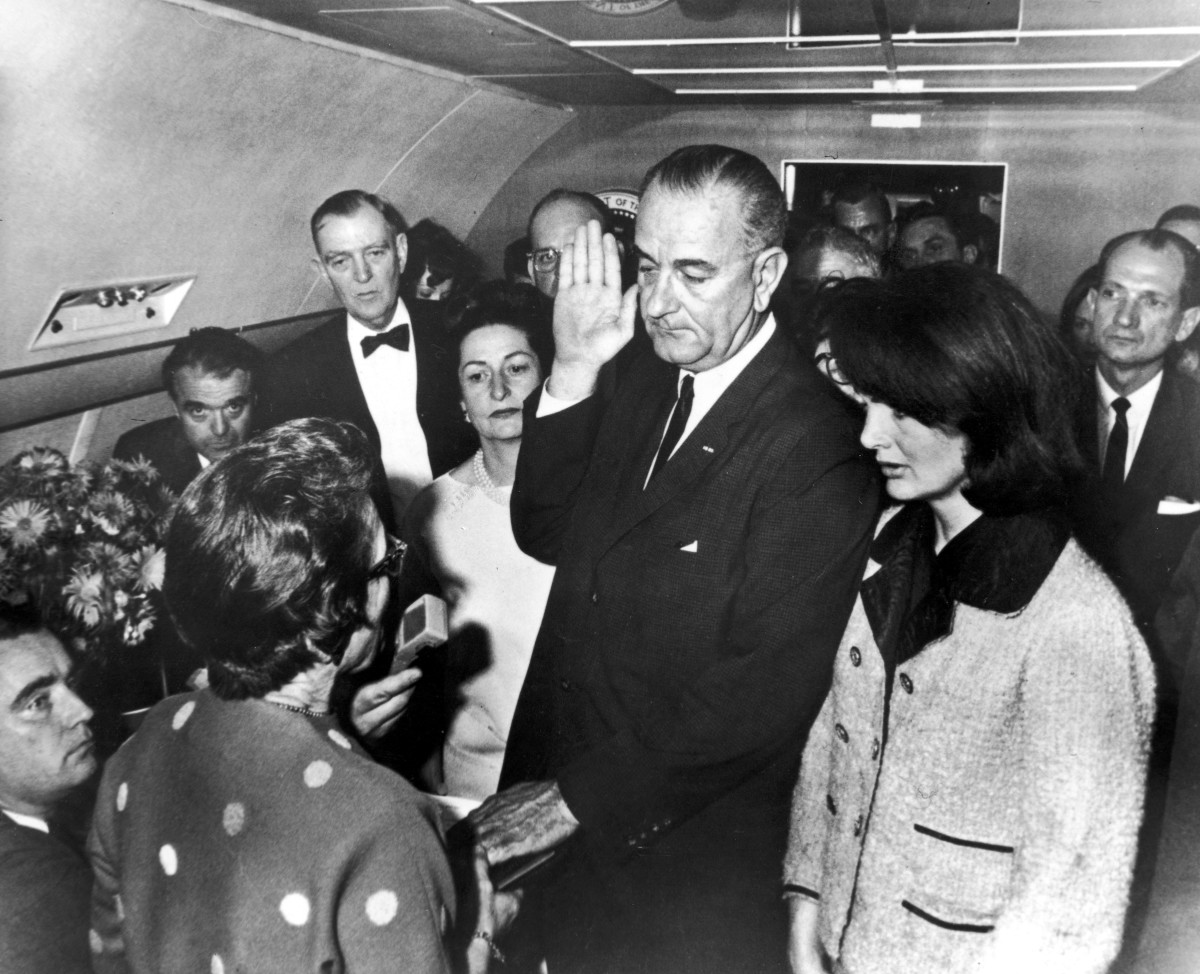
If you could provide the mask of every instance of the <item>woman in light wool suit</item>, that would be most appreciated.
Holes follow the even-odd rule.
[[[832,327],[833,376],[851,386],[867,410],[861,443],[874,452],[896,507],[878,531],[862,587],[836,660],[832,688],[807,743],[794,799],[785,879],[791,914],[790,961],[796,973],[1084,974],[1104,972],[1119,948],[1142,808],[1147,742],[1153,714],[1153,675],[1146,649],[1116,588],[1072,540],[1064,508],[1077,463],[1070,431],[1070,360],[1059,341],[1016,287],[992,273],[947,263],[898,275],[891,282],[848,281]]]

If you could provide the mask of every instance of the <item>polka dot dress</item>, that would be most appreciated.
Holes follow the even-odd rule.
[[[140,730],[110,762],[105,772],[89,849],[98,884],[89,939],[96,971],[208,970],[213,971],[448,971],[442,935],[455,900],[435,816],[422,797],[398,776],[374,763],[331,718],[310,718],[260,701],[223,701],[202,691],[167,699],[148,715]]]

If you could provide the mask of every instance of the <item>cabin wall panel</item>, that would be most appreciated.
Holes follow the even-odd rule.
[[[472,84],[466,79],[336,49],[160,0],[0,0],[0,186],[0,262],[6,313],[0,321],[0,430],[156,388],[154,372],[136,361],[108,360],[88,366],[83,381],[65,381],[51,369],[29,375],[29,367],[162,342],[200,326],[239,327],[334,305],[334,297],[314,270],[307,222],[313,207],[332,192],[356,186],[395,195],[396,201],[463,234],[516,166],[571,113]],[[27,346],[61,288],[144,278],[178,272],[196,273],[197,281],[170,328],[36,352]],[[18,395],[6,376],[25,369]]]
[[[1010,164],[1003,259],[1005,272],[1021,285],[1044,311],[1056,314],[1063,295],[1079,272],[1092,263],[1104,241],[1124,230],[1151,225],[1161,211],[1177,202],[1200,202],[1200,123],[1192,112],[1164,106],[1141,109],[1092,107],[1085,108],[930,109],[923,112],[920,130],[870,129],[867,109],[730,107],[677,110],[581,110],[577,122],[562,129],[519,168],[477,222],[469,242],[492,261],[492,269],[499,273],[503,245],[523,232],[529,209],[548,189],[560,185],[592,191],[615,187],[635,188],[647,168],[678,146],[705,140],[753,150],[777,173],[786,158],[1002,162]]]

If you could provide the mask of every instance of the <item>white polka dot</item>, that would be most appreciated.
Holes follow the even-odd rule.
[[[119,812],[124,811],[128,798],[128,786],[126,782],[122,782],[118,788],[116,798],[116,807]]]
[[[181,706],[172,719],[172,725],[175,730],[180,730],[187,722],[195,708],[195,701],[188,701]]]
[[[90,950],[93,954],[100,955],[103,951],[103,942],[99,934],[93,929],[89,929],[88,936]]]
[[[279,909],[286,922],[294,926],[304,926],[308,921],[310,910],[309,900],[301,893],[289,893],[281,901]]]
[[[351,749],[352,745],[349,739],[344,735],[335,729],[329,729],[328,734],[329,738],[336,744],[345,749]]]
[[[178,868],[178,859],[176,851],[171,844],[164,844],[159,851],[159,860],[164,872],[168,876],[173,876],[176,872]]]
[[[229,836],[235,836],[241,832],[245,824],[245,809],[243,804],[239,802],[231,802],[225,807],[223,815],[223,827]]]
[[[212,957],[210,965],[210,970],[211,974],[225,974],[225,966],[220,956],[215,953]]]
[[[398,911],[398,899],[396,894],[389,890],[380,890],[369,897],[366,904],[366,912],[370,921],[377,926],[385,926],[394,919]]]
[[[330,780],[332,773],[332,766],[327,762],[319,760],[309,763],[304,772],[304,782],[310,788],[320,788]]]

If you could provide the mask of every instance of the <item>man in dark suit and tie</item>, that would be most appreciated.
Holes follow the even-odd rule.
[[[142,424],[120,436],[113,452],[114,459],[130,461],[143,457],[156,468],[165,486],[178,495],[202,469],[246,440],[254,428],[256,393],[262,374],[262,356],[256,347],[231,332],[215,327],[195,329],[177,343],[162,364],[163,385],[174,403],[176,416]]]
[[[0,969],[27,974],[85,974],[91,970],[88,935],[92,873],[83,855],[80,831],[72,822],[71,805],[84,796],[97,767],[90,726],[92,710],[76,695],[71,686],[71,662],[59,640],[43,628],[33,612],[0,603]]]
[[[635,232],[639,283],[622,298],[617,244],[592,221],[563,253],[555,312],[556,356],[545,389],[530,397],[513,499],[515,535],[526,550],[558,568],[509,739],[501,791],[472,816],[492,865],[530,852],[558,850],[526,897],[518,923],[539,928],[551,971],[760,972],[786,970],[786,917],[780,878],[789,801],[805,736],[827,690],[834,653],[861,577],[879,499],[876,474],[857,443],[861,417],[792,345],[769,314],[769,301],[786,265],[784,198],[768,169],[754,156],[717,145],[680,149],[651,169],[643,184]],[[654,350],[632,357],[608,396],[597,390],[600,371],[630,342],[638,303]]]
[[[1079,506],[1078,533],[1082,541],[1109,571],[1131,605],[1144,632],[1151,636],[1154,614],[1192,533],[1200,526],[1200,387],[1168,366],[1169,359],[1200,322],[1200,257],[1188,241],[1165,229],[1124,233],[1106,244],[1100,258],[1100,285],[1089,292],[1085,308],[1092,318],[1091,337],[1098,356],[1080,409],[1077,439],[1093,473]]]
[[[372,494],[386,525],[393,528],[416,492],[469,455],[476,441],[460,410],[454,347],[446,335],[439,302],[417,302],[410,310],[400,297],[400,283],[408,252],[404,220],[390,203],[376,195],[352,189],[331,196],[312,214],[311,231],[317,253],[314,262],[346,310],[331,314],[316,327],[277,353],[271,363],[269,420],[272,424],[290,419],[313,416],[352,422],[365,432],[379,454],[384,478]]]

